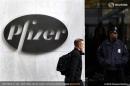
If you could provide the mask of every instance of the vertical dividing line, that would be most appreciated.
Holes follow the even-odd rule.
[[[18,52],[19,53],[22,49],[23,45],[26,35],[29,25],[29,21],[26,21],[24,25],[22,34],[20,40],[18,47],[17,53]]]

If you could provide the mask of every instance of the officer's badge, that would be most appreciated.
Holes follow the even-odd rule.
[[[121,49],[118,49],[117,52],[120,53],[121,53]]]

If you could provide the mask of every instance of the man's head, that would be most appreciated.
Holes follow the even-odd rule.
[[[84,52],[85,45],[84,40],[79,38],[80,39],[76,39],[74,42],[75,49],[76,48],[80,50],[80,51]]]
[[[108,33],[109,35],[110,40],[113,41],[114,41],[118,38],[118,34],[117,27],[114,27],[110,28]]]

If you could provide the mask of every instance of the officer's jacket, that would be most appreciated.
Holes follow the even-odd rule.
[[[113,43],[108,40],[105,40],[99,47],[97,52],[97,56],[100,64],[106,67],[112,68],[116,68],[117,66],[121,66],[120,67],[125,64],[127,63],[128,59],[128,52],[126,46],[123,44],[124,43],[119,40],[117,40],[114,42]]]

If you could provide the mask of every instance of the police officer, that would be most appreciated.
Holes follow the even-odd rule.
[[[128,52],[126,47],[121,40],[118,39],[118,32],[117,27],[113,26],[113,27],[107,29],[109,29],[108,32],[108,36],[109,36],[107,40],[103,41],[101,45],[99,47],[97,53],[98,60],[101,66],[103,67],[104,71],[104,78],[105,82],[125,82],[124,68],[127,63],[128,59]]]

